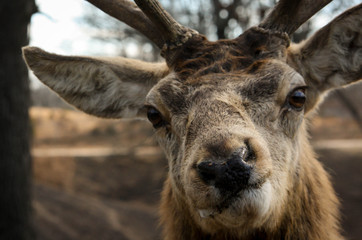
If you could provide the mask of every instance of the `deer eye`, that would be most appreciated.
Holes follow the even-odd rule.
[[[147,117],[148,119],[152,124],[154,128],[158,128],[164,125],[165,123],[165,122],[161,114],[158,110],[153,107],[148,107],[147,110]]]
[[[295,110],[300,111],[302,110],[306,101],[305,91],[306,89],[304,86],[303,88],[299,88],[292,91],[289,95],[287,100],[289,105],[295,109]]]

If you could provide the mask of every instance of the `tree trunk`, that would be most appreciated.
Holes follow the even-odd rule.
[[[30,121],[28,115],[29,98],[28,73],[21,56],[21,47],[28,44],[27,30],[31,15],[36,10],[34,0],[14,0],[8,1],[4,0],[0,2],[0,116],[0,239],[12,240],[35,239],[31,224],[31,200],[30,196],[31,176],[31,162],[29,146]]]

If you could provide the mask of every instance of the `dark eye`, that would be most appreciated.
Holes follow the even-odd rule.
[[[288,102],[290,106],[299,111],[303,108],[306,101],[305,90],[305,88],[301,88],[294,90],[288,97]]]
[[[154,128],[158,128],[164,125],[164,120],[160,112],[156,109],[152,107],[148,107],[147,112],[147,117],[148,119],[152,124]]]

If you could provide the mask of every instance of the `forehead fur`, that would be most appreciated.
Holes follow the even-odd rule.
[[[165,108],[163,112],[170,112],[171,115],[178,115],[187,114],[191,106],[204,105],[218,99],[224,101],[233,102],[231,101],[240,102],[241,98],[245,102],[252,102],[257,103],[262,102],[275,101],[281,104],[292,87],[305,85],[303,78],[283,61],[272,59],[264,59],[255,62],[245,69],[226,73],[217,73],[194,77],[190,76],[186,81],[180,81],[179,77],[175,73],[160,81],[149,96],[148,100],[155,103],[158,107]]]
[[[276,32],[269,31],[256,27],[248,30],[234,40],[222,40],[215,42],[211,42],[201,35],[196,36],[187,42],[179,52],[173,56],[174,61],[169,64],[174,71],[178,76],[180,81],[196,80],[200,77],[211,74],[220,73],[228,73],[238,71],[247,68],[259,60],[266,59],[279,59],[285,61],[286,57],[286,49],[289,45],[289,40],[286,35]],[[250,71],[257,71],[257,65],[253,65],[256,67]]]
[[[289,39],[282,34],[277,33],[256,28],[251,28],[234,40],[223,40],[215,42],[210,42],[205,38],[199,35],[188,42],[174,59],[176,59],[172,67],[173,73],[158,83],[154,90],[148,95],[148,102],[152,104],[153,102],[166,113],[172,115],[179,115],[186,114],[190,105],[194,105],[204,99],[212,100],[211,95],[217,92],[220,94],[227,92],[230,99],[230,88],[235,94],[247,96],[251,100],[258,99],[274,95],[278,91],[280,81],[287,68],[289,69],[285,63],[286,55],[286,49],[289,44]]]

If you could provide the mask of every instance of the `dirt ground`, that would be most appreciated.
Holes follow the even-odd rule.
[[[158,206],[162,184],[167,172],[167,162],[152,136],[153,130],[148,123],[141,121],[121,121],[97,119],[75,111],[55,109],[31,108],[31,115],[34,139],[32,152],[34,180],[33,195],[34,223],[39,240],[99,240],[124,239],[131,240],[160,239],[160,230],[157,219]],[[360,240],[362,235],[362,134],[357,124],[350,119],[343,119],[332,117],[314,119],[311,130],[312,138],[320,159],[332,176],[333,183],[342,203],[342,225],[347,239]]]
[[[325,166],[331,175],[333,184],[341,202],[342,222],[342,227],[344,231],[344,235],[349,239],[358,240],[362,239],[362,180],[362,147],[353,151],[349,150],[343,150],[319,149],[317,152],[321,161]]]

